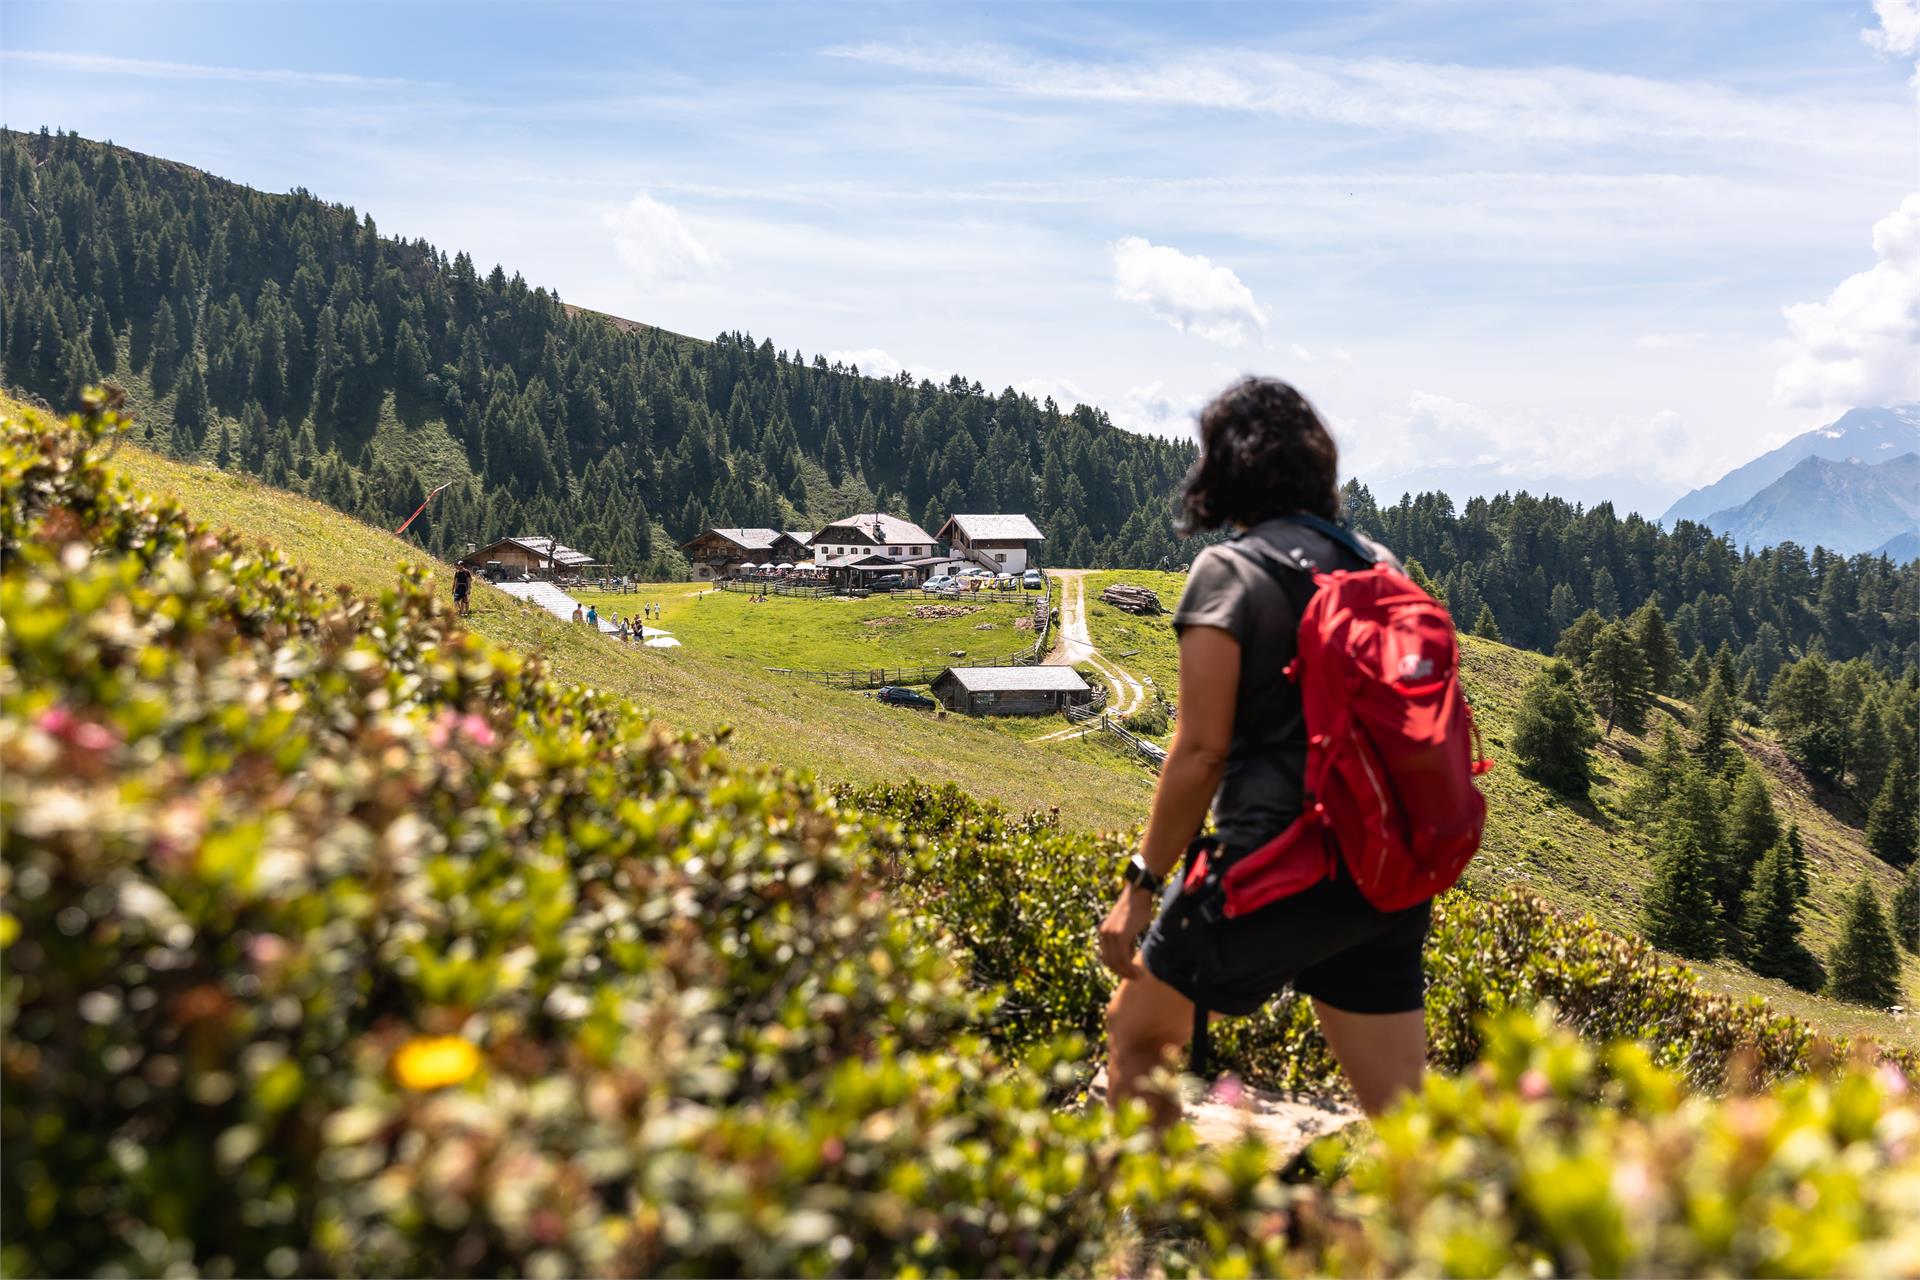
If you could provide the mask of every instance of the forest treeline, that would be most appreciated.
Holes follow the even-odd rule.
[[[680,566],[673,545],[709,524],[808,528],[856,509],[895,509],[933,527],[952,511],[1027,510],[1047,532],[1049,564],[1172,568],[1189,560],[1196,545],[1174,533],[1171,499],[1193,446],[1116,430],[1098,410],[985,391],[978,382],[872,378],[737,332],[704,342],[567,308],[555,293],[424,243],[380,237],[373,220],[303,192],[267,195],[158,158],[45,130],[0,133],[0,352],[6,382],[61,404],[103,376],[133,389],[157,448],[261,476],[375,523],[396,524],[439,482],[453,481],[411,531],[437,556],[505,534],[550,533],[618,567],[665,573]],[[1902,674],[1920,662],[1920,565],[1785,546],[1749,553],[1689,521],[1669,532],[1639,517],[1521,494],[1455,504],[1439,493],[1381,505],[1362,485],[1347,486],[1351,519],[1423,567],[1465,626],[1486,614],[1506,642],[1546,651],[1582,613],[1621,618],[1655,601],[1684,657],[1728,655],[1735,691],[1762,706],[1780,669],[1810,654]]]
[[[0,137],[0,276],[5,283],[6,380],[61,404],[99,377],[146,385],[172,425],[155,442],[171,452],[245,470],[376,522],[397,523],[440,481],[454,480],[416,529],[436,555],[505,534],[550,533],[622,569],[671,565],[670,547],[710,524],[808,529],[858,509],[891,509],[935,527],[954,511],[1028,511],[1048,533],[1047,559],[1060,564],[1161,564],[1179,553],[1166,498],[1193,458],[1192,445],[1119,431],[1095,408],[1064,409],[1011,391],[990,396],[978,382],[874,378],[734,332],[705,343],[567,308],[555,293],[422,242],[380,237],[372,219],[304,193],[269,195],[128,150],[46,131]]]

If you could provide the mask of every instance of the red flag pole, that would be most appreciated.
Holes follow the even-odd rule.
[[[419,506],[395,532],[396,536],[403,533],[418,517],[437,494],[450,486],[451,482],[445,482],[428,493]]]

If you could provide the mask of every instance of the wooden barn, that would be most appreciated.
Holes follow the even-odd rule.
[[[490,565],[498,565],[501,574],[510,578],[531,577],[544,578],[579,574],[599,564],[590,555],[566,546],[546,537],[525,536],[503,538],[467,553],[457,562],[474,572],[486,574]]]
[[[1046,714],[1089,701],[1092,695],[1087,683],[1073,668],[1061,666],[1025,666],[1017,667],[957,667],[945,669],[932,683],[932,693],[948,710],[971,715],[1009,715]]]
[[[764,528],[709,528],[680,546],[692,564],[694,577],[703,580],[725,577],[747,564],[799,563],[812,558],[807,541],[810,534]]]

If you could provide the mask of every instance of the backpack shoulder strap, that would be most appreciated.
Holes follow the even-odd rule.
[[[1364,543],[1352,530],[1343,524],[1312,514],[1302,513],[1283,518],[1288,521],[1316,531],[1350,552],[1368,566],[1378,562],[1378,554]]]
[[[1303,615],[1307,603],[1317,590],[1315,575],[1341,567],[1337,565],[1321,565],[1304,555],[1299,547],[1281,548],[1236,536],[1225,544],[1269,575],[1281,589],[1297,619]],[[1344,526],[1317,516],[1303,514],[1283,518],[1289,522],[1320,533],[1363,564],[1370,566],[1378,562],[1378,555]]]

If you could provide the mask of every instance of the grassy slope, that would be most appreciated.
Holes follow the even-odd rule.
[[[730,723],[734,749],[746,759],[817,771],[833,781],[954,780],[979,796],[1021,809],[1058,804],[1067,820],[1082,826],[1115,828],[1143,818],[1152,779],[1130,761],[1093,743],[1028,745],[1020,739],[1030,726],[999,726],[880,707],[869,698],[769,678],[752,662],[688,649],[625,650],[486,589],[476,595],[475,629],[496,640],[542,654],[558,674],[622,693],[679,727],[705,732]],[[1590,911],[1603,925],[1634,934],[1653,858],[1639,832],[1616,812],[1658,735],[1660,719],[1640,738],[1617,732],[1600,752],[1599,777],[1591,804],[1572,806],[1520,775],[1505,757],[1506,731],[1525,685],[1544,658],[1467,637],[1464,663],[1493,755],[1507,764],[1485,779],[1491,813],[1484,850],[1471,875],[1482,884],[1520,883],[1569,910]],[[122,453],[124,469],[152,490],[176,494],[200,518],[245,529],[362,591],[391,584],[396,561],[421,559],[418,549],[310,501],[208,468],[186,466],[131,447]],[[1865,850],[1860,831],[1830,813],[1764,734],[1742,733],[1739,745],[1766,769],[1782,819],[1800,822],[1815,874],[1806,928],[1810,947],[1824,955],[1838,936],[1845,894],[1864,873],[1890,898],[1897,876]],[[1739,994],[1756,994],[1833,1032],[1862,1032],[1920,1048],[1920,1024],[1804,995],[1726,963],[1698,966],[1711,986]],[[1110,611],[1089,619],[1096,643],[1143,650],[1125,664],[1159,679],[1150,647],[1123,642],[1116,628],[1166,624]],[[1170,608],[1180,575],[1122,573],[1089,576],[1090,593],[1109,576],[1154,586]],[[1907,989],[1920,992],[1920,962],[1906,958]],[[1688,708],[1670,703],[1659,714],[1686,717]]]
[[[1641,831],[1621,813],[1645,757],[1657,748],[1663,723],[1675,722],[1685,735],[1692,709],[1672,700],[1663,703],[1642,736],[1616,731],[1598,752],[1599,780],[1589,804],[1571,805],[1515,770],[1505,749],[1507,733],[1526,685],[1545,661],[1541,655],[1466,636],[1463,654],[1465,680],[1476,701],[1490,752],[1503,765],[1482,781],[1491,807],[1485,845],[1469,876],[1482,885],[1520,884],[1568,910],[1589,912],[1608,929],[1638,934],[1643,890],[1652,878],[1654,858]],[[1828,807],[1765,731],[1740,731],[1740,748],[1764,768],[1781,821],[1800,824],[1813,875],[1804,929],[1809,948],[1824,957],[1840,938],[1847,896],[1863,874],[1873,879],[1885,903],[1891,900],[1899,876],[1866,850],[1861,831],[1833,812],[1849,813],[1851,801],[1827,797]],[[1141,618],[1093,602],[1099,591],[1115,580],[1151,587],[1171,610],[1184,583],[1184,574],[1116,570],[1088,575],[1089,629],[1097,646],[1132,672],[1171,682],[1177,666],[1177,647],[1167,615]],[[1782,1009],[1836,1031],[1860,1031],[1920,1048],[1920,1020],[1854,1008],[1758,977],[1734,963],[1696,965],[1713,988],[1740,995],[1764,995]],[[1906,956],[1908,1007],[1920,1001],[1920,960]]]
[[[1151,778],[1124,760],[1088,753],[1062,753],[1024,744],[992,724],[885,707],[864,696],[771,677],[754,662],[702,652],[692,645],[666,650],[626,648],[483,587],[476,590],[473,628],[491,639],[542,655],[556,674],[625,695],[676,727],[705,733],[731,725],[733,751],[747,760],[815,771],[832,781],[877,782],[915,778],[958,783],[974,794],[1020,810],[1058,805],[1065,819],[1082,827],[1113,828],[1139,822],[1151,795]],[[392,585],[397,561],[422,562],[421,550],[307,499],[266,487],[255,479],[179,463],[128,446],[118,460],[130,477],[153,492],[174,494],[198,519],[246,531],[359,591],[377,591]],[[451,595],[450,575],[442,573],[435,590]]]
[[[1031,646],[1034,633],[1015,624],[1032,618],[1032,606],[943,599],[916,594],[863,600],[772,597],[759,604],[746,594],[728,592],[664,594],[650,587],[625,595],[587,595],[604,613],[610,609],[625,617],[637,611],[643,601],[654,600],[663,606],[659,626],[702,653],[800,670],[863,670],[950,662],[956,650],[983,661],[1007,656]],[[915,610],[954,606],[970,610],[962,617],[935,620],[915,617]]]

